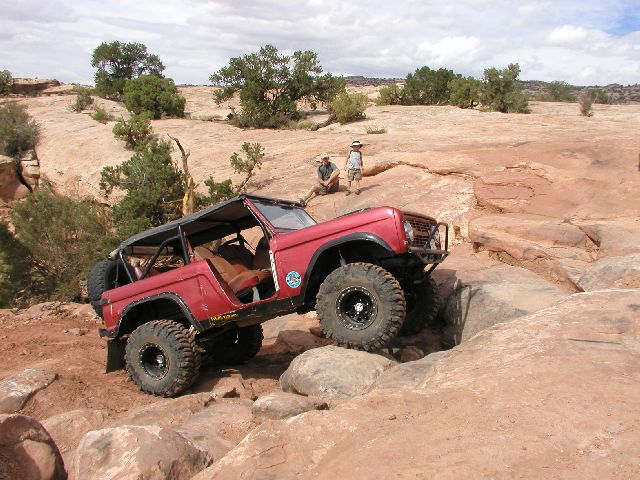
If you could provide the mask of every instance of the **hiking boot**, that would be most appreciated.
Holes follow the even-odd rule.
[[[299,199],[299,203],[303,206],[301,207],[306,207],[306,197],[305,199],[304,197]]]
[[[356,189],[355,192],[356,195],[359,195],[360,193],[360,189]]]
[[[347,196],[351,194],[352,192],[349,190],[348,189],[345,193],[345,196]]]

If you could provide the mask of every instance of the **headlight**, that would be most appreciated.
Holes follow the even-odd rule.
[[[430,249],[440,249],[440,239],[439,232],[437,229],[432,236],[431,238],[430,245],[429,244]]]
[[[404,221],[403,225],[404,227],[405,234],[409,241],[412,242],[414,241],[414,233],[413,229],[411,225],[408,221]]]

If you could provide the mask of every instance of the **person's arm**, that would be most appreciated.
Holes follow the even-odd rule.
[[[326,185],[329,185],[335,182],[339,176],[340,172],[340,170],[336,167],[335,167],[332,172],[330,177],[326,183]]]
[[[344,169],[347,170],[348,170],[348,162],[350,157],[351,149],[350,151],[347,155],[345,161]]]
[[[364,167],[364,164],[362,152],[360,152],[361,167],[361,171]]]

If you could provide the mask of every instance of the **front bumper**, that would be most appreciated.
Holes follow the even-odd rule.
[[[431,265],[429,272],[436,268],[438,264],[443,262],[450,253],[448,247],[448,240],[449,228],[447,223],[440,222],[430,225],[426,225],[426,223],[410,217],[408,221],[418,233],[409,246],[409,252],[417,256],[424,264]]]

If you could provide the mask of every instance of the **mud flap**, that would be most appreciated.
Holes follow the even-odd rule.
[[[125,348],[126,342],[121,339],[113,339],[107,341],[107,346],[106,351],[107,355],[106,362],[106,373],[108,373],[125,368]]]

